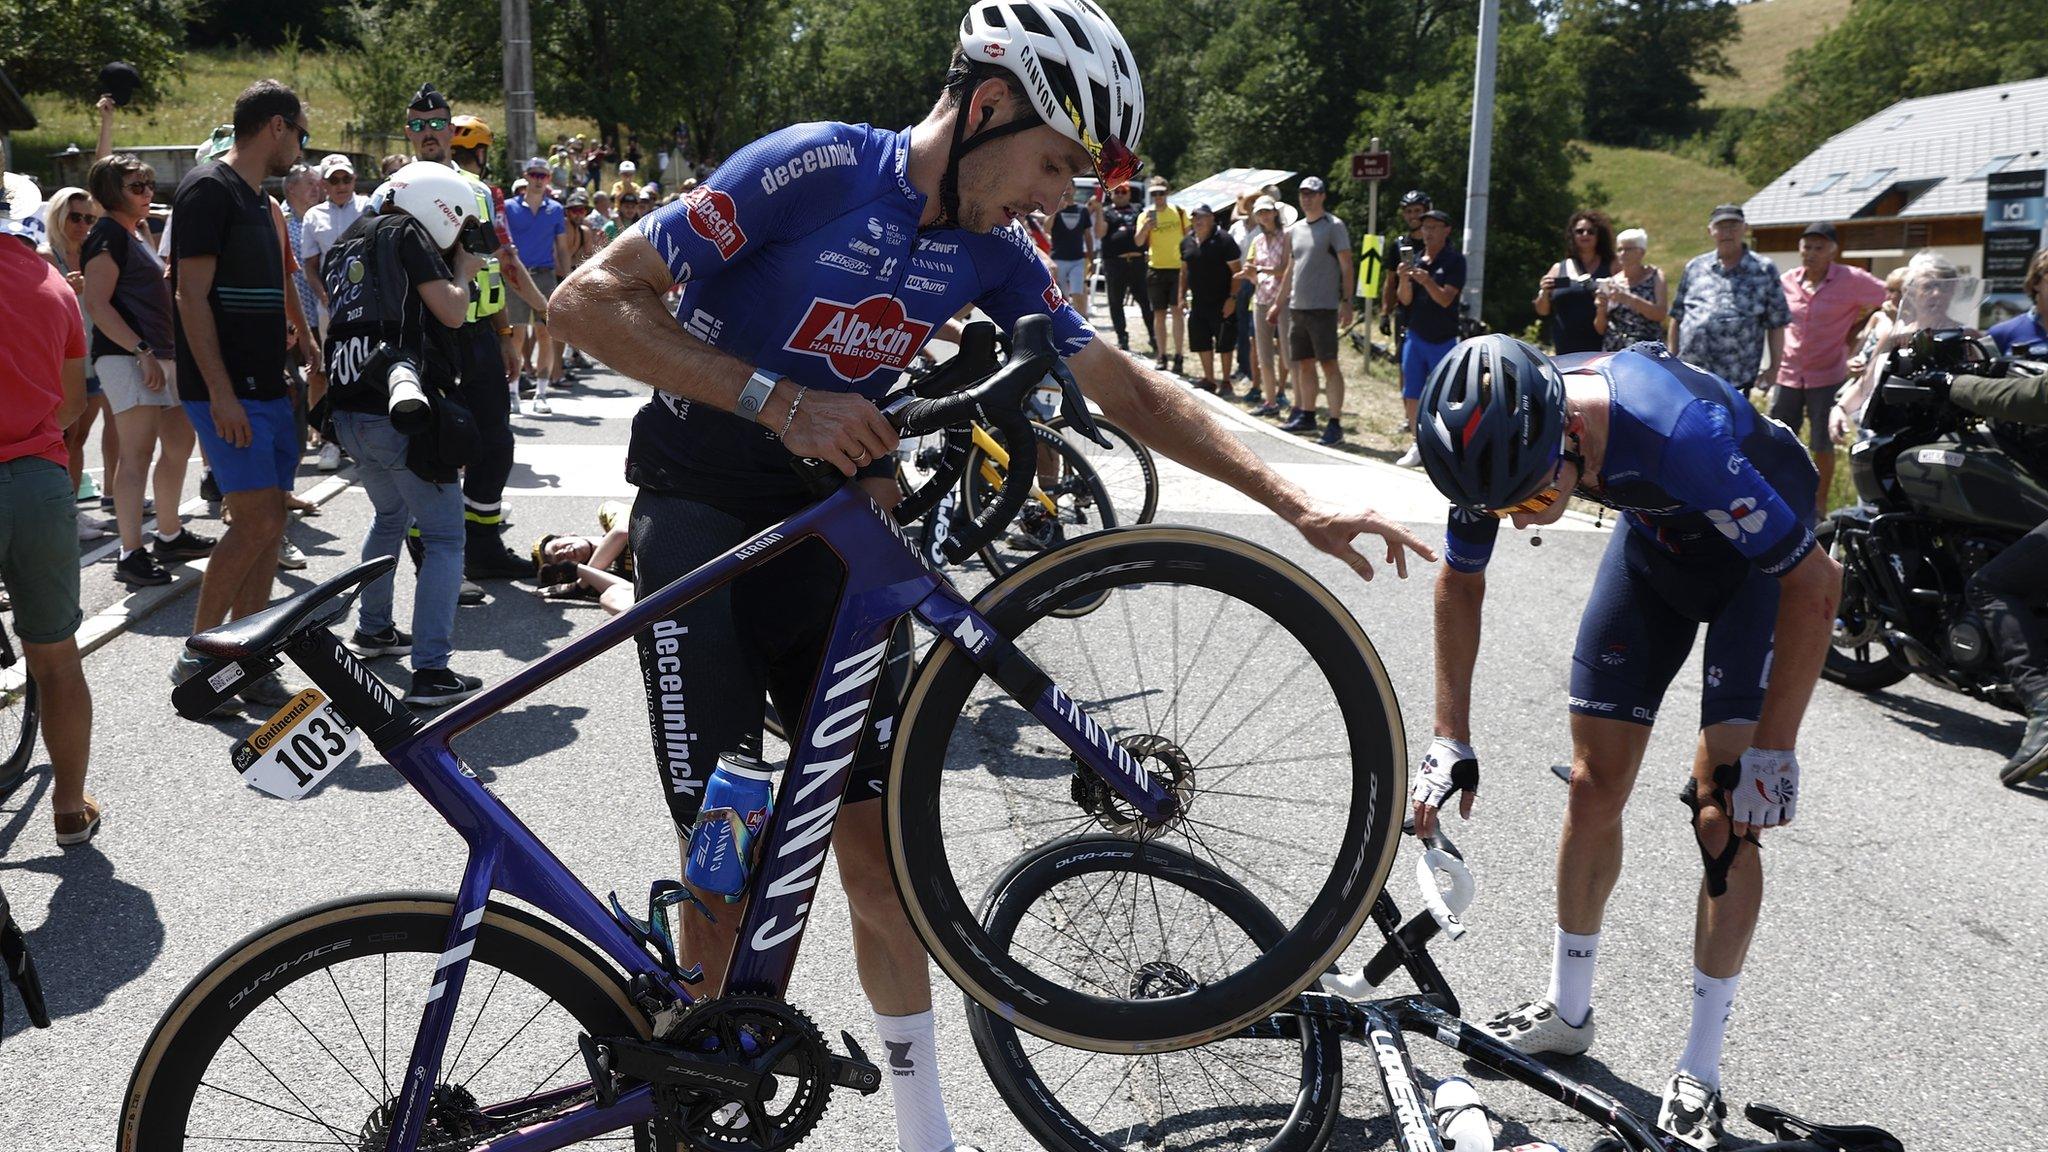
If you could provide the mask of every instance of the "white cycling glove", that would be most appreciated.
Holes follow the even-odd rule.
[[[1794,751],[1751,748],[1741,758],[1738,780],[1729,798],[1729,816],[1734,822],[1755,827],[1770,827],[1791,823],[1796,813],[1800,771]]]
[[[1479,781],[1479,766],[1475,752],[1470,745],[1438,735],[1432,741],[1421,762],[1420,770],[1411,789],[1411,803],[1441,809],[1452,794],[1462,790],[1476,797]]]

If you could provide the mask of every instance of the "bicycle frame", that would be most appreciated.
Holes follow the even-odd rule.
[[[979,471],[982,479],[994,487],[1000,488],[1003,478],[998,469],[1007,469],[1010,465],[1010,458],[1006,449],[978,423],[970,424],[970,433],[973,444],[983,451],[985,458]],[[1049,514],[1057,515],[1057,508],[1053,500],[1044,493],[1035,481],[1028,494]]]
[[[829,850],[830,838],[894,625],[912,613],[968,657],[1137,810],[1153,820],[1172,814],[1174,799],[1108,733],[923,562],[887,513],[851,484],[647,597],[627,610],[423,726],[324,626],[304,630],[284,651],[470,845],[470,854],[394,1113],[387,1152],[413,1152],[422,1129],[486,902],[497,891],[526,901],[594,944],[635,980],[643,978],[683,1007],[694,1000],[681,981],[644,949],[532,831],[467,771],[449,745],[455,737],[631,637],[651,629],[657,645],[673,638],[660,627],[675,609],[815,536],[834,550],[847,570],[819,673],[807,699],[749,888],[750,898],[729,968],[726,990],[780,997],[786,989]],[[609,1109],[587,1104],[491,1143],[496,1152],[540,1152],[649,1120],[655,1112],[652,1090],[644,1085],[624,1092]],[[684,658],[657,646],[661,659]]]

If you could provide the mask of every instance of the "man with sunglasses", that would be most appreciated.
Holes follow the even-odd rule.
[[[1488,563],[1502,518],[1520,529],[1554,523],[1573,494],[1623,513],[1597,575],[1578,633],[1568,694],[1574,763],[1557,862],[1557,920],[1550,991],[1487,1022],[1494,1037],[1524,1053],[1582,1054],[1594,1040],[1590,992],[1604,911],[1623,861],[1621,823],[1665,690],[1689,657],[1698,624],[1706,624],[1699,736],[1683,791],[1706,872],[1696,915],[1691,1030],[1659,1110],[1658,1127],[1694,1148],[1714,1148],[1726,1113],[1719,1086],[1722,1041],[1762,898],[1761,830],[1792,822],[1798,801],[1797,734],[1830,644],[1842,572],[1813,536],[1816,470],[1794,433],[1758,414],[1731,383],[1679,360],[1655,343],[1552,361],[1534,347],[1501,334],[1465,340],[1435,369],[1420,399],[1418,434],[1423,465],[1435,486],[1453,502],[1435,605],[1437,681],[1435,734],[1412,792],[1416,831],[1426,837],[1451,794],[1463,790],[1459,811],[1469,818],[1479,781],[1469,713]]]
[[[324,187],[325,199],[307,209],[302,226],[299,255],[319,313],[318,324],[323,341],[328,318],[328,301],[320,265],[325,256],[368,207],[370,198],[357,192],[357,179],[351,160],[345,155],[337,153],[324,156],[316,171]]]
[[[1351,545],[1360,532],[1386,537],[1389,562],[1405,572],[1406,548],[1430,555],[1410,533],[1372,513],[1328,512],[1262,463],[1179,383],[1097,340],[1013,222],[1054,205],[1075,176],[1096,175],[1112,188],[1134,176],[1144,97],[1126,41],[1093,0],[978,0],[962,22],[944,90],[925,119],[901,131],[838,122],[794,125],[741,148],[696,188],[627,231],[565,279],[550,310],[558,333],[611,367],[658,390],[634,421],[626,475],[639,489],[630,524],[636,583],[644,595],[815,501],[791,467],[793,456],[824,459],[885,507],[897,502],[893,430],[874,405],[945,321],[974,304],[1007,327],[1030,315],[1049,317],[1058,348],[1104,413],[1159,450],[1252,496],[1364,575],[1372,566]],[[684,608],[640,638],[658,772],[685,846],[715,757],[759,736],[767,693],[792,717],[817,672],[841,579],[830,551],[812,542]],[[833,846],[852,912],[855,961],[887,1053],[902,1152],[941,1152],[954,1144],[935,1072],[928,959],[897,898],[882,840],[880,799],[893,716],[877,714],[847,741],[847,804],[836,816]],[[682,952],[706,967],[705,990],[720,988],[739,917],[722,915],[717,924],[686,916]]]

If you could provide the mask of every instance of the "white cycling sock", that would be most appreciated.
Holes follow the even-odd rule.
[[[1583,1025],[1589,1014],[1599,933],[1577,934],[1567,932],[1560,927],[1554,927],[1553,964],[1548,998],[1556,1006],[1559,1015],[1566,1023],[1575,1027]]]
[[[1686,1047],[1677,1064],[1677,1071],[1685,1072],[1718,1091],[1721,1085],[1720,1064],[1727,1027],[1740,981],[1740,973],[1726,978],[1709,977],[1696,967],[1692,971],[1693,1000],[1691,1020]]]
[[[934,1016],[929,1010],[909,1016],[874,1015],[875,1025],[884,1051],[882,1065],[891,1089],[900,1152],[945,1152],[955,1145],[940,1085],[936,1056]]]

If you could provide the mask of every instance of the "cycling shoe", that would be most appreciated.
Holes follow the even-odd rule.
[[[1539,999],[1502,1012],[1480,1025],[1491,1038],[1524,1055],[1554,1054],[1574,1056],[1587,1052],[1596,1036],[1594,1017],[1590,1009],[1583,1024],[1575,1027],[1567,1023],[1558,1015],[1555,1005],[1547,999]]]
[[[1664,1090],[1656,1124],[1658,1130],[1701,1152],[1714,1152],[1725,1135],[1724,1125],[1727,1111],[1721,1092],[1682,1070],[1674,1074]]]

